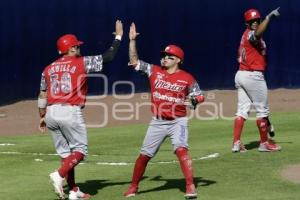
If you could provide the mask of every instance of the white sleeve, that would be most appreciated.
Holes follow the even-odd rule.
[[[42,73],[40,87],[40,91],[46,91],[47,89],[47,84],[44,73]]]
[[[138,63],[135,68],[136,71],[140,71],[146,73],[149,77],[151,74],[153,65],[145,62],[141,60],[139,60]]]
[[[103,59],[102,55],[98,55],[94,56],[84,56],[84,65],[86,72],[87,73],[98,72],[102,71],[103,67]]]
[[[193,84],[189,86],[189,96],[197,96],[202,95],[204,94],[202,90],[201,90],[199,85],[195,80]]]

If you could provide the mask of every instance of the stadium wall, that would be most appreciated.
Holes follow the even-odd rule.
[[[0,104],[6,104],[12,101],[36,97],[39,90],[40,76],[43,68],[57,58],[56,43],[57,38],[63,34],[70,33],[76,34],[80,40],[85,42],[81,49],[82,55],[93,55],[103,53],[110,45],[113,39],[114,24],[116,19],[121,19],[124,24],[124,37],[118,53],[114,61],[104,67],[103,73],[107,78],[107,83],[103,77],[90,79],[90,94],[102,94],[107,89],[110,94],[114,89],[119,93],[126,93],[132,90],[131,86],[120,82],[112,87],[116,81],[133,81],[135,87],[134,92],[148,91],[147,78],[136,73],[127,66],[128,60],[128,36],[129,26],[132,21],[136,22],[137,30],[141,33],[137,42],[139,55],[141,59],[154,64],[159,63],[159,53],[167,44],[177,44],[183,48],[186,55],[184,69],[192,73],[199,82],[202,89],[234,89],[234,75],[238,67],[236,56],[241,35],[245,27],[243,20],[243,12],[250,8],[258,8],[264,17],[270,11],[280,6],[281,18],[272,21],[264,36],[268,47],[268,70],[266,74],[269,87],[274,88],[284,87],[289,88],[296,88],[300,86],[300,54],[298,49],[300,30],[300,0],[276,0],[272,1],[252,0],[189,0],[185,1],[167,0],[63,0],[3,0],[0,4],[1,29],[0,34],[0,72],[1,76],[0,83]]]

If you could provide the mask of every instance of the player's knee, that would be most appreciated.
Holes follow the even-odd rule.
[[[256,109],[256,117],[259,118],[263,118],[268,117],[269,113],[269,108],[265,106],[257,106]]]
[[[245,120],[248,119],[249,115],[249,111],[243,111],[245,112],[238,111],[236,114],[237,117],[241,117]]]
[[[140,161],[144,163],[148,163],[148,161],[153,157],[147,156],[149,155],[140,154],[137,159],[136,162]]]
[[[257,112],[256,117],[257,119],[266,118],[268,117],[269,113],[268,111],[259,111],[261,112]]]
[[[251,103],[246,103],[240,104],[239,102],[238,107],[238,109],[236,114],[237,116],[241,116],[245,119],[247,119],[249,115],[251,107]]]
[[[236,116],[236,120],[241,121],[245,121],[246,119],[242,116]]]
[[[151,152],[147,150],[143,149],[140,151],[140,155],[144,155],[150,157],[150,158],[154,157],[156,153],[155,152]]]
[[[82,154],[84,158],[85,157],[87,157],[85,156],[89,153],[88,152],[87,146],[83,146],[85,147],[78,147],[74,148],[70,151],[75,152]]]

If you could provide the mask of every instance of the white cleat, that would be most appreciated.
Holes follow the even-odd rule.
[[[184,196],[186,199],[193,199],[197,198],[197,195],[198,197],[197,191],[194,184],[190,184],[192,185],[186,185],[186,192]]]
[[[79,189],[75,192],[71,190],[69,194],[69,200],[86,200],[91,198],[91,195],[86,193],[84,193],[81,191],[80,190],[78,186],[77,188]]]
[[[52,184],[54,187],[55,192],[58,196],[61,199],[65,199],[63,188],[63,186],[64,178],[61,177],[57,171],[54,172],[49,175],[50,176],[50,180]]]
[[[239,140],[235,142],[234,143],[232,147],[232,152],[234,153],[238,152],[243,153],[247,151],[247,150],[243,144],[242,144],[240,140]]]
[[[137,190],[138,192],[138,187],[130,185],[128,189],[124,194],[124,195],[126,198],[131,197],[132,197],[136,196]]]
[[[280,151],[281,149],[281,147],[273,142],[271,141],[267,141],[263,143],[260,143],[260,145],[258,149],[258,151],[263,152],[271,152]]]

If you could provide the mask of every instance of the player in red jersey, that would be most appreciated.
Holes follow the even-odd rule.
[[[43,133],[47,127],[51,133],[57,153],[62,159],[62,165],[58,170],[50,174],[50,180],[52,181],[55,191],[60,199],[64,199],[63,182],[66,178],[70,192],[68,198],[73,200],[90,198],[89,194],[81,192],[75,183],[75,167],[87,154],[87,133],[81,110],[84,106],[86,100],[87,88],[87,74],[101,71],[104,64],[112,61],[119,47],[123,31],[123,26],[121,21],[117,20],[115,26],[115,39],[110,47],[103,55],[89,56],[80,56],[80,46],[84,43],[79,41],[75,35],[70,34],[64,35],[58,39],[57,44],[58,51],[61,57],[45,68],[42,74],[39,98],[38,99],[38,104],[40,116],[40,129]]]
[[[279,7],[271,12],[261,22],[261,16],[258,10],[254,9],[250,9],[244,13],[244,16],[247,27],[241,39],[239,50],[238,61],[240,64],[239,69],[235,77],[235,83],[238,90],[238,109],[234,123],[233,141],[232,152],[245,152],[246,149],[240,140],[244,122],[248,117],[251,105],[252,103],[256,110],[256,121],[260,136],[260,144],[258,150],[262,152],[279,151],[281,147],[268,138],[268,132],[272,131],[272,126],[269,120],[269,108],[267,95],[268,91],[264,75],[267,66],[266,57],[266,44],[262,37],[263,34],[267,28],[270,21],[273,17],[279,16]]]
[[[129,48],[130,65],[137,71],[145,72],[148,75],[150,84],[153,118],[150,123],[139,155],[136,161],[132,178],[132,182],[128,189],[124,194],[125,198],[135,196],[138,190],[138,185],[145,171],[147,165],[150,159],[155,156],[160,146],[166,137],[170,137],[174,151],[178,159],[186,181],[186,192],[185,197],[189,198],[193,198],[197,197],[197,192],[193,180],[192,165],[192,161],[188,153],[188,131],[187,124],[188,120],[186,116],[186,102],[191,100],[193,107],[204,101],[204,97],[200,89],[198,84],[192,75],[179,68],[182,64],[184,59],[184,52],[180,47],[173,45],[169,45],[161,53],[161,66],[153,65],[138,59],[135,39],[137,35],[135,25],[133,22],[130,28],[129,37],[130,41]]]

